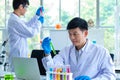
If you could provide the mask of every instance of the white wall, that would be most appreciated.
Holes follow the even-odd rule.
[[[50,30],[50,36],[52,41],[55,48],[56,49],[60,50],[66,46],[70,45],[71,43],[70,39],[69,38],[67,30]],[[89,32],[88,39],[92,41],[96,41],[97,44],[104,45],[104,29],[100,29],[92,28],[94,29],[89,29]]]
[[[89,34],[88,32],[88,39],[92,41],[96,41],[97,44],[104,46],[104,29],[99,28],[101,29],[97,28],[92,28],[88,30]]]
[[[50,36],[53,44],[56,50],[60,50],[66,46],[70,45],[71,43],[69,39],[68,33],[67,30],[50,30]]]

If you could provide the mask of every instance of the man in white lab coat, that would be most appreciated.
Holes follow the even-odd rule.
[[[29,5],[29,0],[13,0],[13,7],[14,11],[12,12],[8,21],[8,26],[6,27],[8,27],[9,43],[10,47],[9,60],[10,67],[12,70],[13,72],[12,59],[14,57],[28,57],[28,51],[27,38],[33,37],[34,35],[39,33],[39,30],[41,26],[40,24],[43,23],[44,19],[42,15],[41,16],[41,12],[40,10],[44,8],[42,7],[38,8],[35,15],[31,20],[27,22],[24,21],[19,17],[24,16],[25,12],[26,13],[28,5]]]
[[[76,80],[115,80],[115,68],[112,60],[108,51],[108,50],[103,47],[96,44],[94,44],[87,39],[88,31],[88,25],[86,21],[85,20],[78,17],[75,17],[68,23],[67,28],[69,35],[69,37],[72,43],[73,44],[63,49],[52,59],[50,53],[51,49],[50,44],[51,39],[48,37],[43,40],[42,45],[43,48],[45,52],[45,57],[42,59],[43,63],[43,64],[46,69],[46,71],[48,67],[52,65],[52,66],[61,65],[70,65],[71,72],[73,73],[73,78]],[[59,40],[58,41],[59,43]]]

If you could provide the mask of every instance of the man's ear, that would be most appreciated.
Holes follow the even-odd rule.
[[[86,38],[88,35],[88,30],[85,30],[84,35]]]
[[[19,6],[19,9],[23,9],[23,5],[21,3]]]

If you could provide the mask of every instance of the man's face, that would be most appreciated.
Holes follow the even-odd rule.
[[[72,29],[68,30],[69,36],[70,39],[74,46],[75,45],[77,47],[83,47],[84,43],[85,45],[87,35],[88,33],[88,31],[86,30],[83,31],[78,28],[74,28],[76,29]]]
[[[28,5],[22,6],[24,5],[20,5],[20,7],[21,15],[25,15],[26,11],[27,11]]]

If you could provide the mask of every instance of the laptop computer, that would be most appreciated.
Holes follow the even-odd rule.
[[[38,66],[37,59],[35,58],[26,58],[14,57],[13,59],[13,63],[15,74],[17,78],[17,79],[28,80],[40,80],[40,74]]]
[[[45,52],[44,54],[44,50],[35,50],[37,49],[33,50],[31,54],[31,58],[36,58],[38,62],[39,69],[40,73],[40,75],[46,76],[46,71],[44,67],[42,61],[42,57],[43,59]],[[54,57],[55,55],[52,50],[51,52],[51,56]],[[55,50],[56,52],[57,55],[59,52],[59,50]]]

